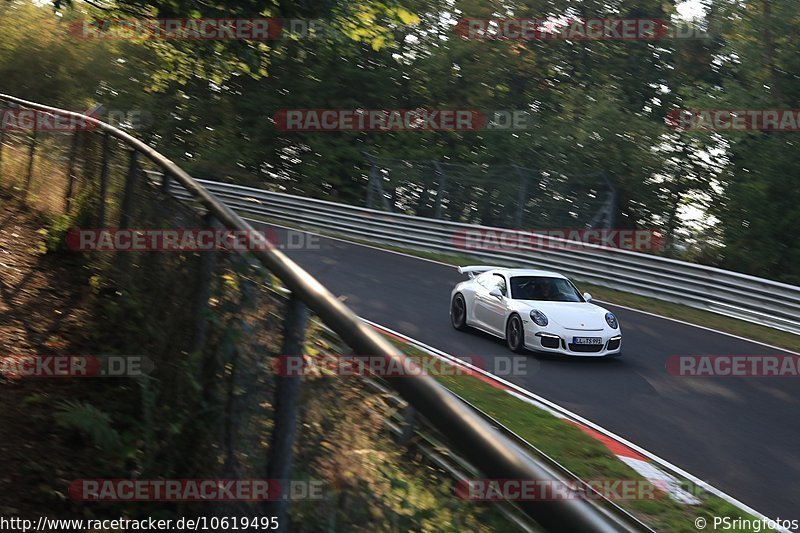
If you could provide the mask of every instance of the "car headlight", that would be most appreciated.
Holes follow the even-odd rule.
[[[617,329],[618,327],[618,321],[614,314],[610,312],[606,312],[605,319],[608,325],[613,329]]]
[[[543,327],[548,325],[548,320],[546,316],[540,311],[536,310],[532,310],[530,313],[530,318],[539,326]]]

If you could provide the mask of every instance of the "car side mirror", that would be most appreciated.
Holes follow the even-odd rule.
[[[587,301],[585,302],[590,302],[592,301],[592,297],[590,293],[586,292],[584,292],[583,294],[583,298]]]
[[[495,297],[499,299],[503,299],[503,295],[500,289],[495,287],[496,288],[491,289],[489,293],[490,295]]]

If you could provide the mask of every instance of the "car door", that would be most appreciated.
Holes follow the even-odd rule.
[[[486,322],[488,315],[489,317],[486,302],[488,301],[492,275],[489,273],[485,273],[476,277],[474,285],[475,289],[473,299],[472,321],[475,326],[485,329],[490,329]]]
[[[494,273],[480,280],[479,287],[475,296],[475,315],[476,321],[479,326],[499,335],[504,335],[505,331],[505,320],[507,309],[507,286],[505,278],[502,274]],[[490,291],[495,288],[499,288],[504,297],[501,298],[490,295]]]

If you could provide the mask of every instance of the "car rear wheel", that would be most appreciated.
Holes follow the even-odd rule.
[[[462,331],[467,329],[466,316],[466,306],[464,298],[461,294],[456,294],[451,304],[451,321],[454,328]]]
[[[512,315],[508,321],[506,329],[506,341],[510,350],[516,353],[521,353],[525,351],[524,342],[524,331],[522,321],[518,315]]]

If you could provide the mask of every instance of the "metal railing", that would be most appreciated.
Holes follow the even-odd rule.
[[[509,264],[556,270],[579,280],[635,294],[651,297],[700,309],[793,333],[800,334],[800,287],[730,271],[632,251],[572,242],[548,236],[548,245],[525,249],[490,251],[466,248],[463,244],[465,233],[471,231],[509,232],[508,229],[474,225],[403,215],[219,182],[199,180],[207,189],[234,210],[246,216],[268,219],[280,224],[292,225],[395,246],[444,253],[458,253],[476,257],[491,263],[505,262]],[[178,188],[175,194],[184,194]]]
[[[148,193],[157,186],[152,181],[141,179],[145,161],[163,176],[158,186],[162,191],[174,186],[205,211],[203,222],[209,227],[220,226],[231,230],[251,232],[255,237],[254,249],[250,253],[256,264],[274,274],[291,293],[288,305],[284,307],[282,353],[297,353],[307,326],[307,306],[358,355],[378,355],[386,358],[393,368],[402,368],[405,375],[419,374],[413,362],[378,333],[366,325],[319,282],[279,251],[218,197],[220,191],[212,192],[159,152],[125,132],[89,116],[28,101],[0,93],[0,102],[7,102],[19,107],[78,120],[91,125],[91,129],[75,132],[74,147],[79,145],[78,136],[99,136],[103,146],[90,146],[84,138],[80,143],[84,150],[100,152],[99,167],[86,164],[90,156],[84,153],[83,177],[78,177],[74,164],[78,155],[78,148],[66,151],[68,160],[67,185],[63,191],[63,212],[69,213],[79,196],[90,194],[98,203],[95,218],[101,226],[107,220],[118,221],[119,227],[132,227],[137,220],[136,195]],[[413,378],[386,378],[389,385],[444,436],[448,442],[487,478],[504,479],[552,480],[561,478],[550,468],[529,455],[512,441],[501,434],[429,376],[419,375]],[[618,531],[632,529],[625,520],[604,509],[591,500],[571,499],[551,501],[519,501],[520,509],[545,529],[563,531]],[[290,404],[276,407],[271,449],[291,450],[294,413]],[[32,190],[32,169],[39,140],[35,133],[29,137],[29,162],[22,189],[26,198]],[[269,464],[269,474],[276,479],[285,479],[291,461],[282,461],[270,449],[270,458],[282,464]],[[110,139],[127,148],[127,164],[112,163],[109,148]],[[279,378],[278,388],[285,388],[282,398],[297,397],[296,378]],[[162,214],[168,210],[181,211],[180,204],[159,203],[137,207]],[[201,281],[214,273],[212,254],[206,254],[200,263]],[[274,214],[281,210],[298,210],[283,197],[275,197]],[[195,298],[199,301],[208,300],[206,278]],[[42,198],[42,191],[53,188],[49,180],[43,180],[34,196]],[[121,167],[128,169],[116,183],[108,177]],[[119,193],[119,202],[111,202],[110,190]],[[49,205],[60,202],[51,193],[47,198]],[[4,175],[6,162],[0,151],[0,163]],[[0,141],[1,151],[6,141],[3,137]],[[238,196],[234,207],[241,208]],[[202,339],[204,334],[198,331],[197,338]],[[139,277],[144,282],[150,281],[144,276]],[[58,157],[48,151],[47,156]]]
[[[367,185],[366,207],[446,220],[459,220],[463,222],[519,228],[532,227],[576,227],[613,228],[617,194],[615,186],[605,172],[597,171],[581,175],[569,175],[558,172],[524,167],[516,164],[491,164],[479,165],[430,160],[399,159],[378,156],[364,151],[364,155],[370,166]]]

